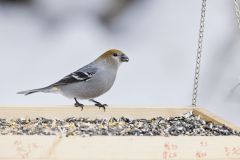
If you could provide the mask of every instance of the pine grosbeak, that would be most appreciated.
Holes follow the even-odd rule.
[[[59,93],[69,98],[73,98],[75,101],[75,107],[81,107],[83,110],[84,105],[78,102],[77,99],[84,100],[88,100],[95,103],[95,106],[105,109],[106,104],[102,104],[94,100],[94,98],[98,97],[107,92],[112,87],[116,77],[117,73],[119,67],[122,62],[128,62],[129,58],[121,51],[116,49],[112,49],[107,51],[95,60],[89,64],[70,74],[65,77],[57,82],[46,87],[37,89],[30,90],[18,92],[18,94],[23,94],[28,95],[36,92],[53,93]]]

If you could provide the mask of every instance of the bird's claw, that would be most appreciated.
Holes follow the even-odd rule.
[[[81,107],[81,112],[83,109],[84,105],[76,102],[74,105],[76,107]]]
[[[105,113],[106,108],[108,105],[107,104],[95,103],[95,106],[99,107],[100,110],[102,107]]]
[[[93,100],[95,99],[90,99],[90,101],[95,103],[95,106],[99,107],[99,109],[102,108],[104,109],[104,113],[106,109],[106,106],[109,106],[106,104],[101,104],[100,102]]]

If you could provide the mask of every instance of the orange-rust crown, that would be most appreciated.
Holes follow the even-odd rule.
[[[123,52],[117,49],[111,49],[107,51],[101,55],[98,59],[104,59],[109,57],[112,56],[113,53],[121,53]]]

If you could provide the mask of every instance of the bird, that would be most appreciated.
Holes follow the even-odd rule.
[[[18,92],[17,94],[22,94],[27,95],[38,92],[49,93],[58,93],[66,97],[74,100],[75,102],[74,107],[81,107],[81,110],[83,110],[84,105],[77,100],[88,100],[94,103],[94,105],[105,110],[106,104],[102,104],[94,99],[102,95],[111,89],[115,81],[119,67],[123,62],[128,62],[129,60],[128,56],[120,50],[116,49],[111,49],[105,52],[92,62],[81,68],[73,72],[56,82],[46,87]]]

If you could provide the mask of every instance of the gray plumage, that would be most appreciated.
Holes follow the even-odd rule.
[[[46,87],[37,89],[30,90],[18,92],[18,94],[23,94],[27,95],[38,92],[51,93],[59,93],[69,98],[84,99],[93,99],[107,92],[111,88],[114,83],[117,73],[119,67],[122,62],[127,62],[128,58],[125,54],[118,50],[113,49],[106,52],[96,59],[96,60],[89,64],[70,74],[65,77],[57,82]]]

